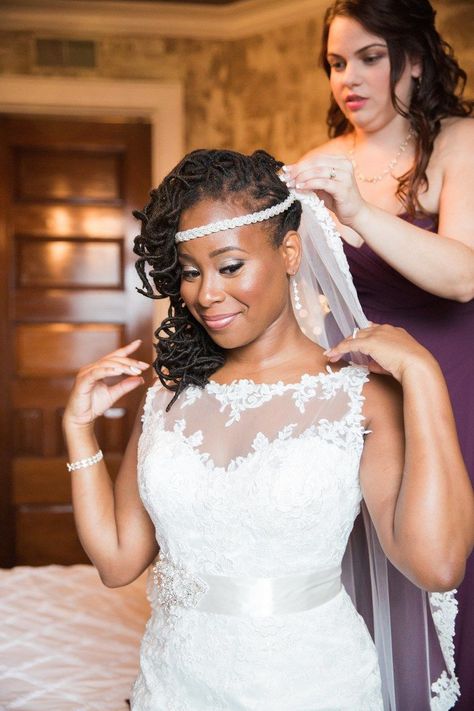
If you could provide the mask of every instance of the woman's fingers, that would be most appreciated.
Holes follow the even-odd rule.
[[[96,380],[113,375],[139,375],[150,366],[144,361],[126,357],[140,346],[141,340],[138,339],[104,356],[99,360],[82,367],[79,371],[76,379],[80,381],[85,378],[89,381]],[[101,374],[104,368],[109,370],[106,375]]]
[[[306,190],[323,191],[332,195],[336,192],[340,191],[342,186],[341,183],[338,184],[335,179],[329,177],[320,177],[314,176],[302,182],[298,180],[293,186],[287,186],[289,187],[293,187],[297,190]]]
[[[149,364],[143,363],[139,361],[125,360],[116,359],[105,362],[99,361],[85,369],[85,374],[92,371],[96,372],[98,368],[108,367],[113,370],[114,370],[116,375],[124,374],[125,375],[131,374],[132,375],[139,375],[149,367]]]
[[[141,342],[137,340],[107,355],[95,362],[87,365],[81,368],[76,378],[76,385],[78,389],[83,392],[91,392],[97,383],[102,383],[103,387],[108,387],[102,381],[106,378],[124,375],[125,376],[140,376],[140,381],[143,372],[150,367],[148,363],[127,357],[126,354],[135,350]]]
[[[70,422],[81,425],[91,423],[120,398],[143,383],[142,373],[150,367],[148,363],[127,357],[137,349],[141,342],[139,339],[125,346],[112,352],[95,362],[87,365],[80,369],[66,409],[65,417]],[[118,382],[110,382],[111,378],[121,378]]]
[[[114,365],[98,365],[93,367],[84,372],[78,380],[84,384],[93,386],[97,381],[116,376],[122,374],[123,369]]]
[[[352,174],[348,167],[329,164],[327,165],[320,165],[314,166],[297,174],[294,178],[287,178],[285,181],[288,187],[292,187],[298,189],[314,189],[312,181],[330,181],[330,185],[334,188],[338,186],[348,186],[352,185]]]
[[[135,339],[135,340],[125,345],[114,351],[108,355],[126,356],[138,349],[141,343],[141,339]]]
[[[143,384],[144,380],[142,376],[136,375],[127,377],[113,384],[106,384],[103,380],[116,374],[105,368],[90,373],[81,383],[77,383],[71,394],[65,413],[65,420],[71,425],[80,425],[91,424],[108,409],[114,405],[116,401],[137,387]]]
[[[88,390],[92,389],[97,382],[102,381],[107,378],[112,378],[124,375],[129,376],[141,376],[144,369],[120,365],[112,365],[99,363],[99,364],[89,368],[78,376],[77,380],[81,390],[85,389]]]
[[[109,353],[104,355],[100,360],[108,359],[113,358],[120,358],[129,356],[132,353],[137,350],[141,343],[141,339],[137,339]]]
[[[314,155],[309,154],[297,163],[286,167],[281,171],[280,175],[288,187],[303,190],[311,190],[324,200],[326,207],[335,213],[339,221],[350,228],[354,224],[361,212],[367,205],[362,197],[355,178],[353,165],[349,158],[343,155],[332,155],[316,153]]]
[[[370,325],[363,329],[359,328],[355,328],[351,336],[345,338],[335,346],[325,351],[326,355],[331,357],[336,356],[341,356],[348,353],[357,351],[366,354],[365,351],[374,346],[373,336],[376,335],[380,335],[380,330],[378,334],[377,333],[376,328],[380,329],[385,327],[370,322]],[[391,329],[390,325],[388,328]]]
[[[93,363],[88,365],[81,369],[80,374],[88,374],[92,371],[96,372],[98,368],[108,367],[115,370],[115,374],[124,374],[139,375],[150,366],[145,362],[118,356],[115,352]]]
[[[346,338],[334,347],[327,350],[325,354],[330,362],[336,362],[347,353],[360,353],[369,357],[373,362],[369,364],[369,368],[372,372],[383,373],[389,373],[401,382],[405,370],[415,364],[427,361],[433,357],[414,339],[403,329],[387,325],[379,325],[373,324],[366,328],[355,331],[352,337]]]
[[[336,346],[326,351],[325,354],[330,361],[337,361],[343,356],[349,353],[359,352],[364,355],[370,355],[370,351],[374,344],[370,341],[364,340],[361,338],[351,338],[349,339],[345,339]]]
[[[337,176],[341,177],[347,175],[351,175],[352,169],[352,162],[344,156],[338,155],[319,154],[305,158],[295,164],[286,166],[282,169],[282,176],[290,187],[296,187],[301,184],[305,184],[309,180],[315,177],[328,177],[333,176],[332,181]]]
[[[132,376],[134,377],[129,377],[113,385],[108,387],[108,391],[112,404],[114,403],[122,397],[130,392],[137,387],[143,384],[144,381],[142,377],[138,376]]]

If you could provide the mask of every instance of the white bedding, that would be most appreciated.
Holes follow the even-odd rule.
[[[102,584],[95,569],[91,565],[20,567],[0,571],[0,711],[78,711],[87,710],[108,711],[127,711],[131,685],[137,673],[139,644],[149,612],[145,591],[145,575],[125,588],[109,589]]]

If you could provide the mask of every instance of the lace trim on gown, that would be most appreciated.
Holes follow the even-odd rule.
[[[433,619],[440,641],[442,651],[449,674],[444,670],[440,676],[432,685],[431,689],[434,696],[431,702],[431,711],[447,711],[453,707],[460,694],[460,685],[455,673],[454,644],[455,626],[458,604],[455,594],[457,590],[442,593],[429,592],[429,600]]]
[[[218,619],[193,609],[204,589],[199,574],[270,577],[307,571],[340,563],[361,499],[358,470],[363,444],[362,385],[369,379],[366,368],[348,366],[335,371],[303,376],[298,383],[257,384],[245,379],[224,386],[212,381],[202,389],[190,385],[167,414],[164,408],[172,395],[155,384],[148,392],[144,408],[142,435],[139,444],[139,480],[141,496],[154,522],[165,565],[168,559],[179,572],[165,575],[169,586],[159,591],[151,578],[150,591],[155,607],[142,646],[141,672],[134,691],[133,711],[210,711],[228,711],[232,709],[285,710],[303,707],[304,689],[314,695],[334,693],[338,700],[346,697],[343,688],[365,659],[367,677],[360,688],[362,695],[348,704],[337,701],[329,708],[357,711],[381,711],[379,672],[371,638],[345,591],[335,616],[311,611],[292,618],[290,623],[277,618],[264,622]],[[448,670],[432,685],[432,711],[446,711],[452,706],[458,689],[453,672],[452,638],[456,605],[451,593],[429,595],[435,624],[442,643]],[[346,672],[327,669],[326,643],[334,631],[344,637],[338,665],[347,657]],[[245,679],[263,683],[250,705]],[[293,684],[298,698],[283,700],[282,689]],[[323,668],[335,682],[321,691]],[[269,644],[264,668],[260,666],[261,645]],[[287,686],[272,691],[272,684],[278,679]],[[165,570],[158,566],[154,572],[159,583]],[[324,702],[315,702],[310,708],[328,708]],[[323,635],[316,647],[313,634]],[[230,454],[223,463],[222,452]]]

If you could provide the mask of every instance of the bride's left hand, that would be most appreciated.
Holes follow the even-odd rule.
[[[297,163],[284,166],[281,174],[288,187],[303,190],[313,190],[330,211],[334,212],[341,223],[350,227],[367,205],[361,195],[355,178],[353,166],[351,160],[343,155],[337,155],[323,154],[316,151],[307,154]]]
[[[336,362],[348,353],[360,353],[369,357],[368,367],[371,372],[382,374],[390,374],[401,383],[408,370],[415,367],[436,367],[436,361],[429,351],[419,343],[402,328],[386,325],[371,324],[368,328],[356,329],[353,336],[346,338],[334,347],[324,352],[330,362]]]

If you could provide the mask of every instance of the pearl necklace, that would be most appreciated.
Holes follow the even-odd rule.
[[[390,161],[384,171],[378,175],[367,177],[359,171],[357,163],[355,160],[354,155],[356,146],[355,139],[355,132],[354,134],[353,145],[348,155],[351,160],[357,179],[364,182],[375,183],[382,181],[387,175],[391,174],[393,170],[396,166],[400,157],[405,151],[410,141],[415,134],[412,128],[410,128],[407,136],[399,146],[395,156]]]

